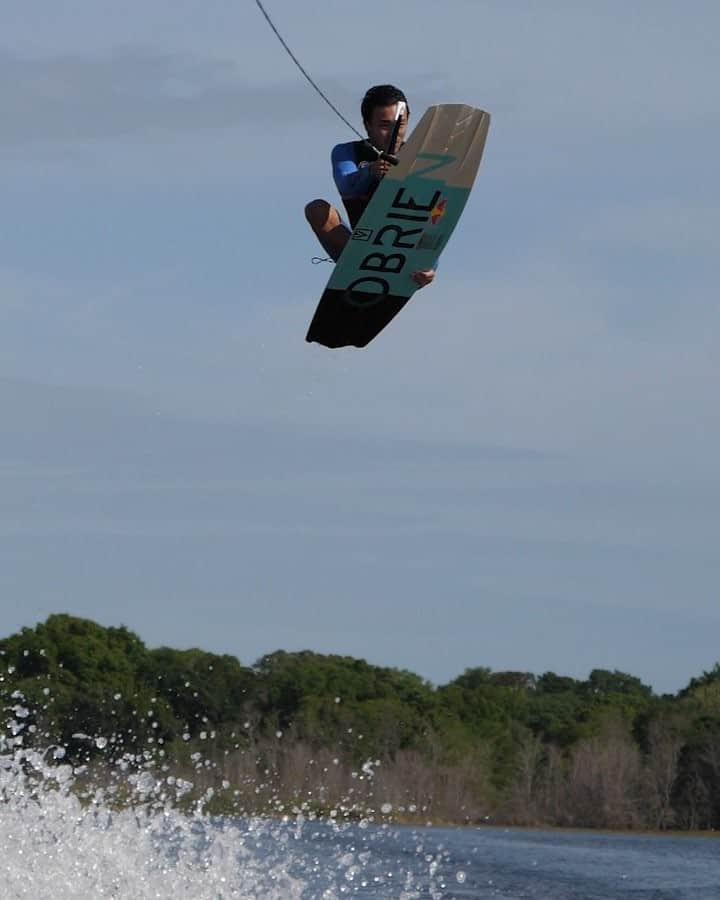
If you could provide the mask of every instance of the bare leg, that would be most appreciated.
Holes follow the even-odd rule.
[[[340,215],[336,209],[325,200],[316,199],[307,204],[305,208],[305,216],[325,251],[336,262],[350,237],[350,231],[342,222]]]

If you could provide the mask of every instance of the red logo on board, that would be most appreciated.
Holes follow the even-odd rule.
[[[430,213],[431,224],[434,225],[443,217],[446,211],[447,199],[441,198]]]

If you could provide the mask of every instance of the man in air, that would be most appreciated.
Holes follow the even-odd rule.
[[[405,110],[394,147],[388,149],[390,153],[396,153],[404,141],[410,111],[403,91],[391,85],[378,85],[368,90],[361,104],[361,113],[368,136],[368,141],[359,140],[334,146],[331,156],[334,180],[346,210],[350,226],[346,225],[337,209],[325,200],[316,199],[306,205],[304,214],[325,251],[334,261],[338,259],[371,198],[391,164],[387,159],[379,158],[375,148],[385,150],[395,127],[397,104],[403,102]],[[410,277],[421,287],[431,283],[435,275],[434,269],[413,272]]]

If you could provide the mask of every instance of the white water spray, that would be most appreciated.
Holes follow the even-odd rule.
[[[319,822],[299,809],[281,819],[211,816],[204,810],[214,793],[208,789],[189,812],[185,809],[194,784],[170,774],[151,753],[127,754],[114,762],[108,760],[102,786],[93,785],[87,767],[70,765],[67,748],[53,744],[39,750],[33,716],[16,691],[4,731],[0,730],[0,852],[3,900],[50,898],[54,900],[84,900],[88,898],[159,898],[277,900],[300,898],[336,900],[346,896],[417,900],[422,897],[443,898],[442,854],[427,856],[422,847],[407,864],[389,871],[383,861],[383,843],[392,833],[382,828],[369,829],[367,819],[354,826],[336,821]],[[94,752],[107,750],[108,739],[77,732],[72,739],[87,742]],[[362,768],[365,777],[372,777],[372,762]]]

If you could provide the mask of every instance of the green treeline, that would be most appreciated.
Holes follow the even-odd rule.
[[[720,664],[674,696],[658,696],[637,678],[618,671],[593,670],[585,681],[559,675],[470,669],[446,685],[435,687],[409,671],[373,666],[359,659],[306,652],[269,654],[250,667],[231,657],[197,650],[149,649],[126,627],[109,628],[66,615],[52,615],[47,621],[0,641],[0,696],[6,724],[0,733],[11,734],[22,721],[26,743],[63,745],[66,762],[91,763],[132,759],[154,760],[203,788],[230,788],[245,812],[274,809],[385,811],[420,820],[625,828],[717,829],[720,825]]]

